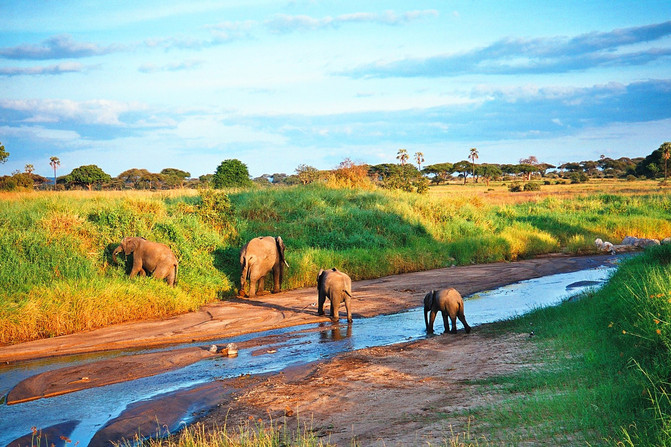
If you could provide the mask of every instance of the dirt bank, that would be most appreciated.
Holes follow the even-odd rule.
[[[436,336],[426,340],[398,345],[371,348],[338,355],[331,360],[290,369],[269,377],[244,377],[224,381],[223,388],[238,390],[225,397],[218,407],[200,421],[206,426],[236,427],[252,420],[256,424],[260,418],[264,424],[286,425],[293,430],[298,426],[312,430],[328,444],[342,446],[356,445],[373,446],[447,445],[446,440],[469,431],[469,420],[457,412],[493,403],[499,398],[469,381],[510,373],[533,366],[533,346],[525,334],[494,337],[485,324],[467,335],[463,332]],[[471,420],[470,425],[477,425],[477,421]]]
[[[316,288],[304,288],[273,295],[269,294],[253,299],[233,299],[205,306],[198,311],[162,320],[154,320],[121,324],[102,329],[64,336],[0,347],[0,362],[7,362],[79,353],[157,346],[235,336],[242,334],[323,321],[328,318],[316,316]],[[383,314],[389,314],[420,306],[424,295],[428,290],[454,286],[463,296],[527,279],[599,266],[612,258],[608,256],[571,257],[559,255],[553,255],[525,261],[463,266],[397,275],[353,283],[353,315],[355,319]]]

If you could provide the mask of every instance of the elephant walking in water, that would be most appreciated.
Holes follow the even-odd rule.
[[[466,321],[464,311],[464,303],[463,299],[457,290],[453,288],[438,290],[434,290],[425,295],[424,300],[424,316],[427,333],[433,333],[433,327],[437,311],[441,312],[444,324],[445,332],[457,333],[456,320],[458,317],[465,329],[466,333],[470,333],[471,329]],[[450,332],[448,316],[452,324],[452,329]],[[426,317],[430,311],[430,320]]]
[[[285,246],[281,237],[264,236],[255,238],[251,240],[241,249],[240,260],[242,270],[239,289],[238,296],[242,297],[246,296],[245,291],[247,280],[249,280],[249,297],[255,297],[258,289],[261,293],[264,288],[264,278],[271,270],[273,273],[274,287],[272,293],[279,293],[284,273],[284,269],[288,264],[285,259]]]
[[[137,275],[144,276],[148,274],[157,279],[165,279],[170,286],[175,286],[178,267],[178,262],[172,250],[165,244],[149,241],[141,237],[125,237],[114,251],[112,257],[115,264],[117,263],[117,255],[122,252],[127,256],[133,253],[133,265],[130,274],[131,278]]]
[[[350,276],[334,268],[329,270],[320,270],[317,278],[318,300],[318,315],[324,315],[324,304],[327,296],[331,301],[331,320],[335,322],[339,321],[339,310],[340,304],[344,301],[347,313],[347,322],[352,323],[351,304],[351,281]]]

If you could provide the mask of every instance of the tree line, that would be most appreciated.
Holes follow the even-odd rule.
[[[668,162],[671,157],[671,142],[666,142],[646,157],[612,159],[603,155],[597,160],[565,163],[557,166],[539,161],[534,155],[521,159],[515,164],[476,163],[479,158],[478,148],[470,148],[467,158],[456,163],[446,162],[422,166],[425,160],[422,152],[416,152],[412,158],[406,149],[399,149],[396,156],[399,163],[386,163],[374,165],[355,163],[347,159],[331,170],[321,170],[305,164],[299,165],[292,174],[281,173],[265,174],[255,178],[250,177],[247,166],[237,159],[223,160],[214,173],[192,178],[190,173],[176,168],[165,168],[156,174],[140,168],[128,169],[114,178],[95,165],[86,165],[75,168],[68,175],[56,176],[61,161],[56,157],[50,157],[50,164],[54,172],[53,179],[48,179],[33,173],[34,165],[26,164],[24,172],[15,171],[11,176],[0,177],[0,189],[8,190],[37,188],[42,189],[112,189],[116,190],[131,189],[147,190],[212,187],[216,188],[235,187],[292,185],[325,182],[337,186],[359,187],[373,185],[385,188],[419,192],[426,192],[430,184],[437,185],[456,181],[466,183],[471,181],[488,183],[492,181],[529,181],[533,179],[553,179],[575,183],[584,182],[594,178],[625,178],[631,180],[640,178],[657,179],[668,179]],[[9,154],[0,142],[0,164],[6,162]]]

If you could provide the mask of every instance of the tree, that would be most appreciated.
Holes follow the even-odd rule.
[[[441,163],[430,165],[425,167],[422,171],[425,174],[433,175],[432,182],[438,184],[444,181],[447,181],[449,177],[454,171],[454,164],[445,162],[447,163]]]
[[[53,168],[54,172],[54,186],[56,185],[57,179],[56,172],[57,174],[57,168],[60,167],[60,161],[58,157],[54,156],[53,156],[51,157],[50,158],[50,166]]]
[[[3,164],[5,163],[10,154],[7,152],[6,151],[4,145],[3,146],[1,142],[0,144],[0,163]]]
[[[85,165],[74,169],[66,178],[66,182],[83,186],[85,186],[91,191],[93,185],[100,184],[111,181],[111,176],[106,173],[96,165]]]
[[[466,160],[462,160],[454,164],[453,169],[454,167],[454,171],[460,173],[462,176],[463,174],[464,184],[466,184],[467,175],[468,175],[472,168],[472,164]]]
[[[221,189],[227,187],[248,187],[252,185],[252,181],[250,180],[247,166],[239,160],[235,159],[226,159],[218,167],[213,177],[213,186],[218,189]]]
[[[295,171],[301,184],[305,185],[319,180],[320,175],[320,171],[316,168],[312,166],[302,164],[297,167]]]
[[[479,154],[477,148],[474,147],[470,149],[469,157],[467,157],[471,160],[472,166],[472,172],[474,178],[475,176],[475,160],[479,158]]]
[[[500,177],[503,173],[501,169],[498,165],[492,164],[483,164],[478,166],[477,171],[478,171],[478,175],[485,179],[486,186],[489,186],[489,184],[492,179]]]
[[[172,186],[174,187],[178,186],[183,187],[185,179],[189,178],[192,175],[188,172],[184,171],[174,168],[164,168],[160,173],[163,177],[163,179],[168,186]]]
[[[415,162],[416,162],[418,166],[418,170],[421,171],[421,164],[425,161],[422,152],[416,152],[415,155]]]
[[[24,169],[26,174],[32,174],[34,171],[34,165],[32,164],[26,164]]]
[[[666,142],[661,145],[659,149],[662,151],[662,157],[664,160],[664,180],[666,183],[667,177],[667,167],[669,158],[671,158],[671,142]]]
[[[405,165],[409,157],[408,153],[406,149],[399,149],[396,157],[400,162],[401,165]]]

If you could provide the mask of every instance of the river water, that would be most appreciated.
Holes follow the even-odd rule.
[[[180,369],[135,380],[9,406],[0,401],[0,445],[4,446],[31,432],[31,427],[43,428],[61,424],[67,425],[72,445],[77,441],[81,447],[88,445],[95,433],[108,422],[114,420],[131,404],[157,398],[168,393],[225,378],[279,371],[289,366],[330,358],[337,353],[416,340],[427,337],[424,325],[423,308],[416,308],[405,312],[355,320],[352,325],[324,323],[287,328],[191,345],[187,344],[160,349],[90,354],[24,362],[0,367],[0,394],[4,396],[22,379],[53,369],[82,364],[116,356],[143,353],[210,344],[221,346],[231,342],[241,343],[251,340],[257,341],[255,349],[241,349],[236,358],[213,357]],[[477,331],[477,325],[507,319],[539,307],[555,305],[571,296],[604,283],[615,269],[614,265],[605,265],[598,268],[548,276],[521,282],[465,297],[465,312],[468,323]],[[204,408],[194,407],[189,409],[177,424],[192,422],[193,414]],[[442,332],[442,318],[438,314],[434,328],[438,334]],[[464,330],[459,322],[458,329]]]

